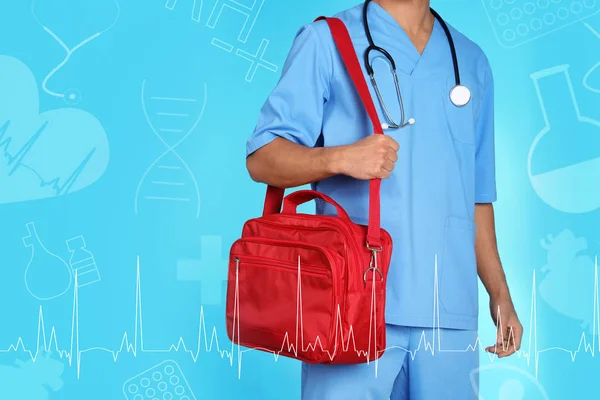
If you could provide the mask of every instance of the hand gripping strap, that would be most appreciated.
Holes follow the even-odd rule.
[[[349,34],[347,28],[341,20],[334,18],[319,17],[316,21],[326,19],[339,52],[373,125],[374,134],[383,134],[382,128],[357,56]],[[370,180],[369,201],[369,216],[367,238],[367,246],[374,249],[381,249],[380,226],[380,193],[381,179],[378,178]],[[266,215],[280,212],[284,193],[284,189],[268,186],[263,214]]]

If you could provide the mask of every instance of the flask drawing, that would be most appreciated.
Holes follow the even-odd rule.
[[[83,287],[101,280],[93,254],[86,249],[86,244],[82,235],[74,238],[67,240],[66,243],[71,255],[69,262],[71,268],[73,272],[77,277],[77,287]]]
[[[32,296],[39,300],[49,300],[60,296],[66,293],[72,285],[72,276],[70,267],[63,259],[47,250],[39,238],[34,223],[31,222],[26,224],[29,234],[23,238],[24,247],[31,247],[31,256],[25,271],[25,284],[27,289]]]
[[[533,73],[532,77],[545,123],[544,127],[534,139],[528,154],[528,173],[532,186],[536,193],[545,203],[559,211],[569,213],[586,213],[600,208],[600,190],[596,187],[600,174],[600,122],[581,115],[568,70],[569,65],[561,65]]]

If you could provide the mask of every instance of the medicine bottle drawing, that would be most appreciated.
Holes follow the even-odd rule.
[[[600,191],[597,184],[600,177],[600,122],[581,115],[567,65],[560,65],[537,72],[531,75],[537,94],[545,125],[532,142],[528,156],[528,174],[534,191],[545,203],[559,211],[569,213],[586,213],[600,208]]]
[[[69,263],[77,279],[77,287],[83,287],[101,280],[93,254],[86,249],[86,244],[82,235],[74,238],[67,240],[67,246],[71,254]]]
[[[25,247],[31,248],[31,255],[25,271],[25,284],[27,289],[32,296],[39,300],[49,300],[60,296],[66,293],[72,285],[72,274],[68,264],[60,257],[46,249],[38,236],[34,222],[25,224],[29,234],[23,237],[23,242]]]

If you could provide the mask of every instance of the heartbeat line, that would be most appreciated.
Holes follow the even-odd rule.
[[[157,353],[186,352],[194,362],[198,361],[202,351],[209,353],[215,351],[232,366],[236,365],[240,379],[243,353],[256,350],[238,346],[229,341],[225,347],[220,346],[216,326],[209,328],[206,323],[203,306],[200,306],[198,335],[196,343],[190,348],[181,336],[176,342],[163,349],[150,349],[145,347],[144,342],[140,264],[140,260],[138,255],[136,271],[135,306],[135,322],[132,342],[127,331],[124,332],[119,346],[113,350],[101,347],[80,348],[79,313],[79,295],[76,274],[74,287],[70,339],[68,349],[59,347],[56,330],[53,326],[48,337],[44,319],[43,308],[39,308],[36,345],[28,348],[21,336],[6,349],[0,350],[0,354],[21,351],[25,352],[35,362],[38,356],[47,352],[52,352],[68,360],[69,366],[76,366],[78,380],[81,373],[81,361],[84,354],[95,352],[109,353],[115,363],[123,352],[130,353],[135,357],[140,353]],[[533,272],[531,304],[529,322],[529,331],[527,345],[515,353],[517,357],[525,359],[528,366],[534,365],[536,379],[538,375],[540,354],[552,352],[565,352],[574,363],[578,354],[583,351],[594,357],[597,349],[596,336],[599,331],[600,319],[598,288],[598,260],[596,256],[594,271],[593,337],[590,343],[584,331],[581,336],[577,347],[573,350],[557,347],[538,349],[536,276]],[[420,350],[432,353],[480,351],[484,349],[479,338],[472,344],[463,349],[443,349],[439,325],[437,259],[436,259],[434,277],[434,318],[435,323],[433,340],[429,341],[424,330],[417,347],[414,351],[396,346],[385,349],[397,348],[406,351],[414,359]],[[284,349],[296,352],[298,348],[315,350],[318,346],[325,352],[318,337],[312,342],[305,344],[302,332],[302,291],[299,279],[297,295],[296,340],[292,343],[288,332],[286,333],[279,352],[267,351],[271,352],[276,362]],[[368,355],[371,349],[357,349],[351,327],[347,338],[341,338],[341,347],[343,351],[355,351],[360,355]],[[235,289],[236,293],[236,312],[233,326],[239,336],[239,325],[234,322],[239,320],[239,301],[237,297],[239,282],[236,275]],[[336,321],[335,349],[336,349],[341,325],[341,314],[338,306]],[[371,306],[372,321],[374,317],[374,308],[375,300],[373,291]],[[511,332],[508,343],[515,343]],[[499,328],[503,333],[502,322],[499,318]],[[492,362],[495,356],[489,354],[489,358]],[[375,360],[376,366],[376,372],[379,360]]]
[[[0,156],[3,156],[9,168],[8,176],[10,176],[21,167],[30,171],[36,175],[40,181],[40,188],[50,186],[54,192],[56,196],[62,195],[67,193],[82,173],[97,149],[93,148],[83,159],[79,165],[62,184],[59,177],[46,181],[37,171],[23,163],[24,158],[29,152],[37,140],[47,127],[48,121],[44,122],[42,125],[30,139],[12,156],[8,149],[13,138],[9,136],[4,137],[10,125],[10,120],[7,120],[0,128]]]

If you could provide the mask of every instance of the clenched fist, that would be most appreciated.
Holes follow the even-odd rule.
[[[341,156],[342,160],[341,165],[341,173],[352,177],[356,179],[365,180],[376,178],[388,178],[393,170],[395,162],[399,159],[397,153],[400,147],[398,143],[390,136],[379,134],[373,134],[351,145],[342,147]]]

